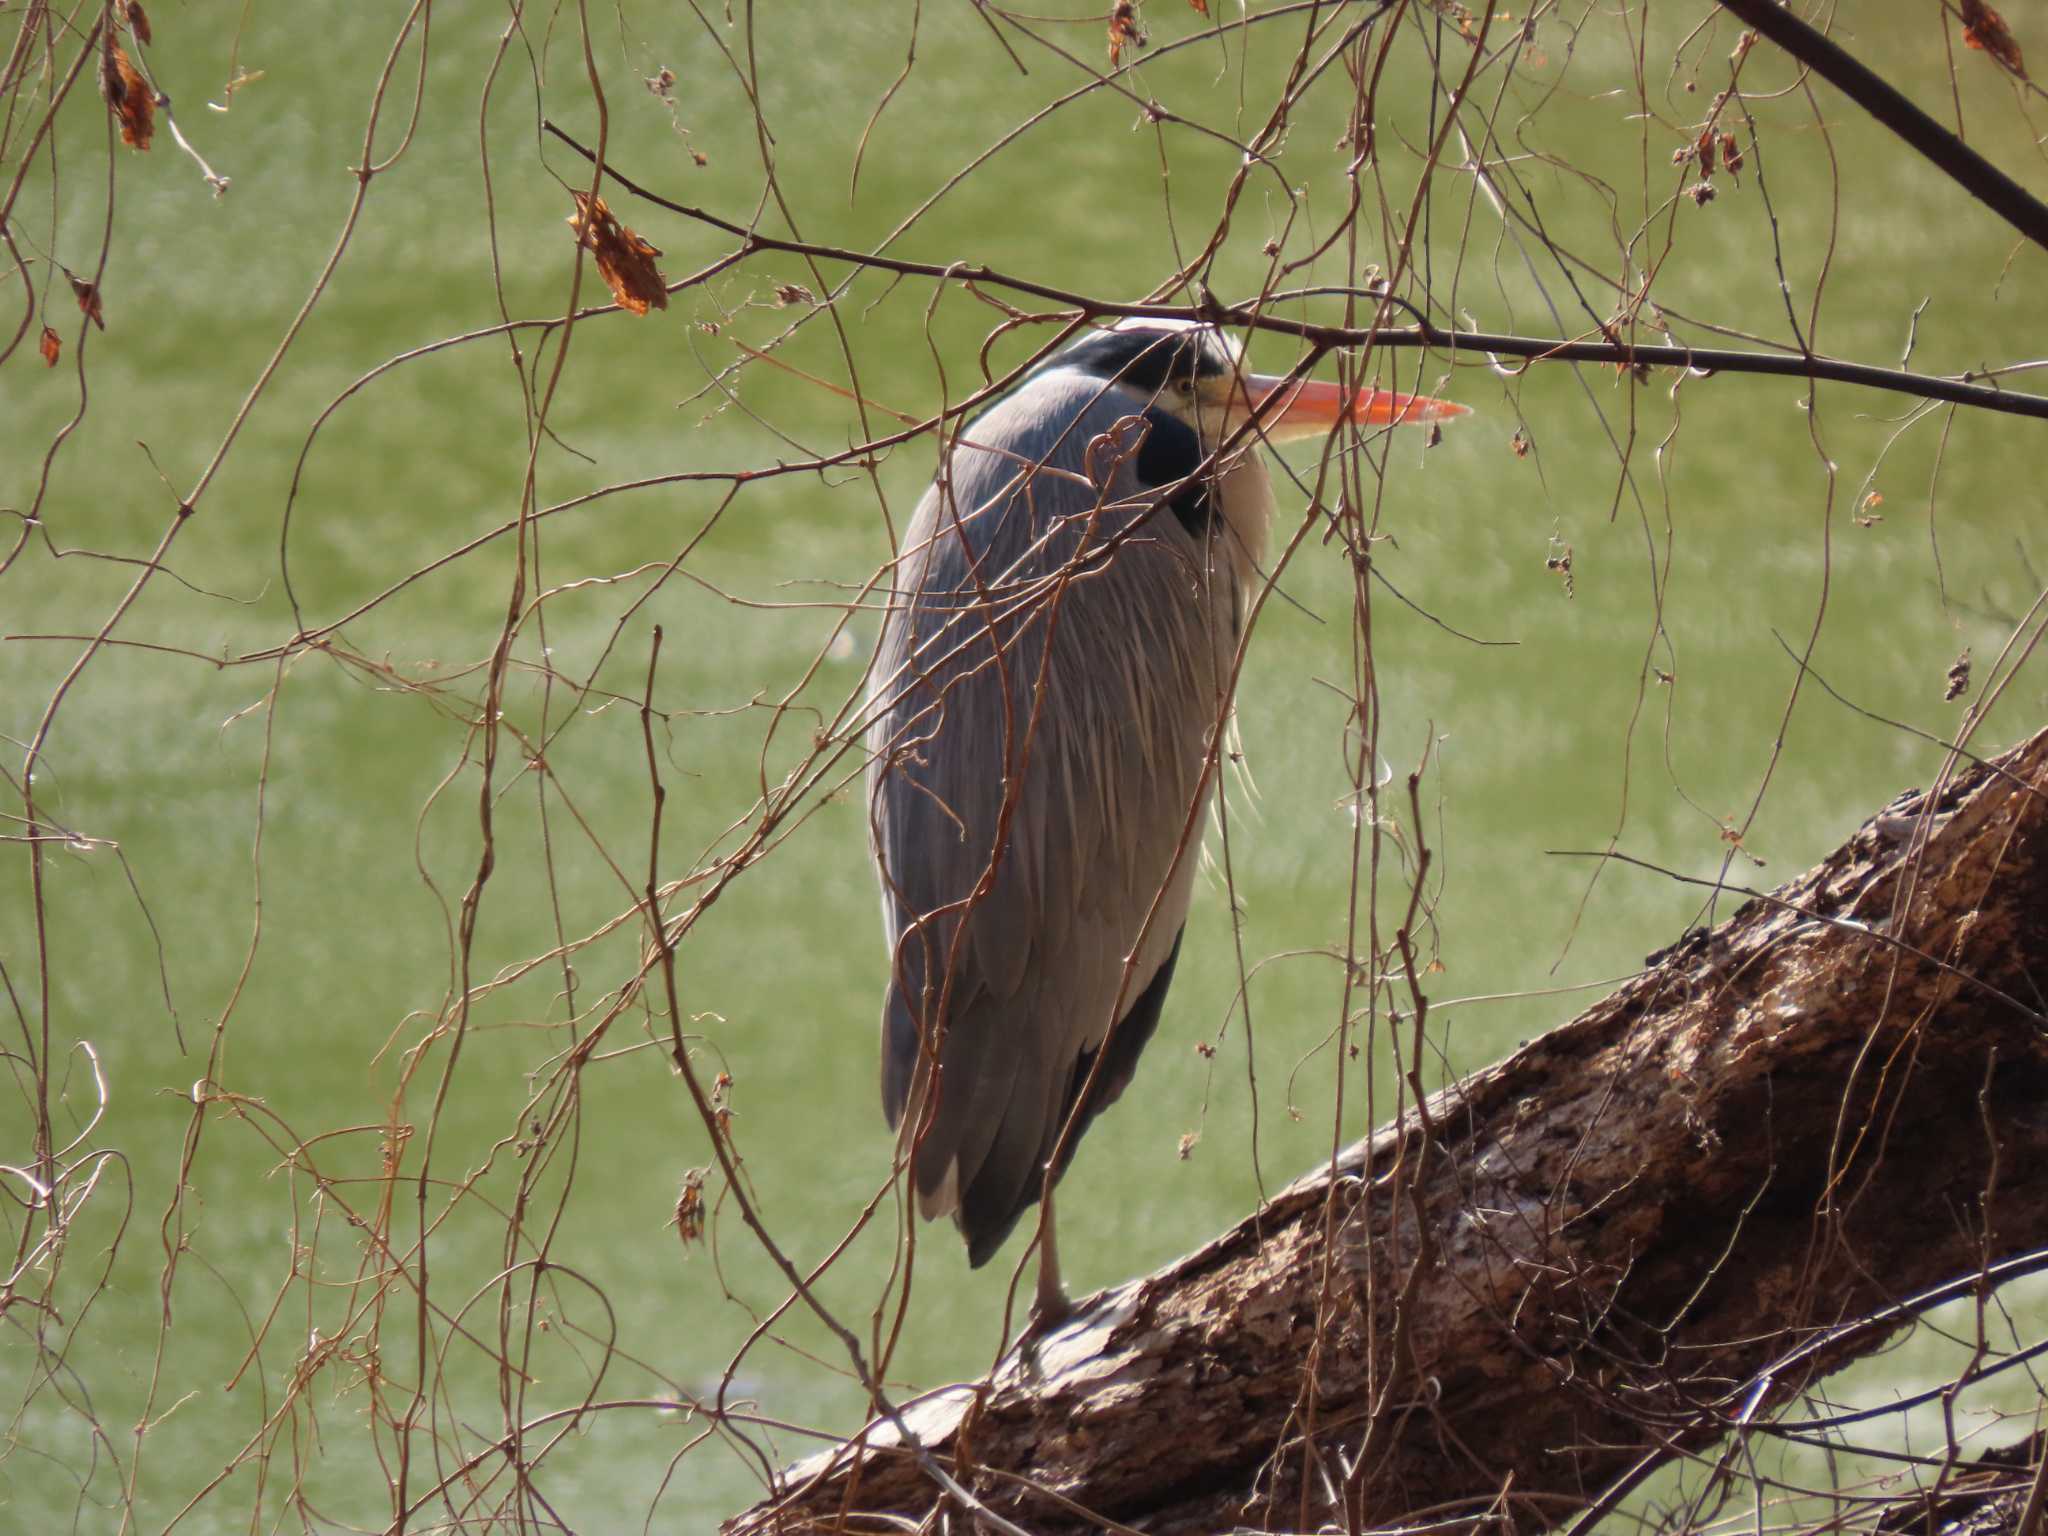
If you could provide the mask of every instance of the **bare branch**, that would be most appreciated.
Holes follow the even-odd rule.
[[[1597,1007],[1388,1126],[1184,1261],[1097,1297],[1031,1361],[1011,1357],[991,1379],[923,1405],[917,1430],[992,1507],[1048,1533],[1115,1519],[1155,1532],[1393,1526],[1447,1514],[1534,1532],[1771,1412],[1957,1293],[1951,1277],[2032,1273],[2048,1248],[2048,1199],[1991,1173],[2048,1156],[2048,1122],[2029,1110],[2048,1075],[2048,1040],[2037,1019],[1956,974],[2026,990],[2048,962],[2048,731],[2008,755],[1892,801],[1822,864],[1710,930],[1696,930]],[[839,1521],[919,1520],[937,1496],[878,1424],[865,1440],[792,1469],[781,1496],[727,1525],[731,1534],[839,1530]],[[1365,1297],[1392,1294],[1417,1256],[1428,1259],[1387,1335],[1368,1326]],[[1305,1378],[1320,1425],[1311,1441],[1288,1433]],[[1990,1150],[1975,1131],[1985,1074],[2000,1141]],[[1373,1369],[1399,1385],[1385,1410],[1366,1412]],[[1412,1207],[1388,1183],[1402,1161],[1419,1162]],[[1326,1253],[1345,1279],[1320,1298]],[[1317,1325],[1336,1346],[1308,1365]],[[1350,1468],[1348,1489],[1316,1468]]]
[[[2028,239],[2048,250],[2048,205],[2042,202],[1914,104],[1895,87],[1777,0],[1718,0],[1724,8],[1815,71]]]

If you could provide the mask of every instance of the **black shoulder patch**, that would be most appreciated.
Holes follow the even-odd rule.
[[[1184,482],[1167,503],[1186,530],[1199,541],[1208,536],[1213,510],[1208,476],[1196,476],[1205,458],[1198,435],[1185,422],[1155,406],[1143,412],[1149,429],[1139,451],[1135,468],[1141,483],[1149,489]]]

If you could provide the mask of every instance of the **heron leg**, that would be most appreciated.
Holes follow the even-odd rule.
[[[1052,1191],[1049,1186],[1044,1193],[1039,1230],[1039,1256],[1036,1293],[1031,1322],[1033,1332],[1041,1332],[1065,1320],[1074,1309],[1061,1284],[1056,1237],[1056,1226]]]

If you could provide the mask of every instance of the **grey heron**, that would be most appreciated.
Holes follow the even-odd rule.
[[[1009,394],[958,432],[906,530],[870,679],[869,808],[891,966],[882,1022],[882,1095],[924,1217],[952,1214],[978,1267],[1044,1194],[1034,1324],[1054,1323],[1069,1310],[1059,1279],[1050,1192],[1091,1121],[1123,1092],[1157,1023],[1179,951],[1241,627],[1260,576],[1275,500],[1257,443],[1326,435],[1340,424],[1438,421],[1466,409],[1430,398],[1247,374],[1238,348],[1213,327],[1141,320],[1089,332],[1050,356]]]

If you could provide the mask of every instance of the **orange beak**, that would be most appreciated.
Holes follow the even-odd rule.
[[[1388,425],[1436,422],[1470,414],[1470,407],[1430,397],[1368,388],[1352,391],[1321,381],[1249,374],[1243,376],[1246,394],[1233,404],[1232,427],[1257,415],[1261,433],[1268,441],[1283,442],[1326,436],[1339,424]]]

